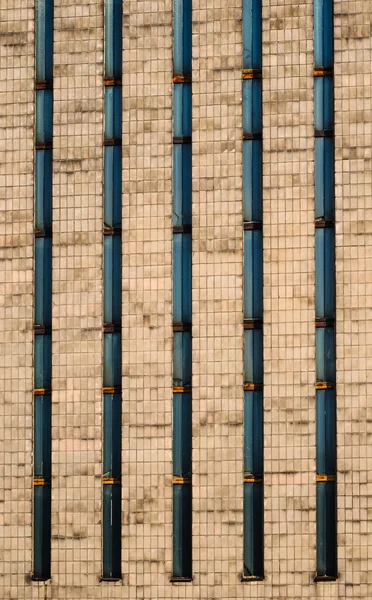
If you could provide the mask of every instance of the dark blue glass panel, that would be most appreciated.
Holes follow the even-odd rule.
[[[333,0],[314,0],[314,62],[315,66],[333,67]]]
[[[315,138],[315,218],[319,219],[334,220],[335,193],[334,160],[334,138]]]
[[[191,264],[192,260],[191,251],[191,234],[175,234],[173,237],[173,321],[191,323]]]
[[[173,368],[173,386],[191,386],[192,363],[191,331],[184,331],[182,332],[174,332],[174,344],[173,353],[174,357]]]
[[[192,193],[192,149],[191,144],[175,144],[173,148],[173,225],[177,226],[182,225],[191,225],[191,213],[192,205],[191,201]]]
[[[105,139],[120,139],[122,135],[122,86],[105,86],[104,103],[104,135]]]
[[[119,478],[121,474],[121,394],[104,394],[103,399],[103,476],[108,477]]]
[[[34,284],[35,306],[34,321],[35,325],[47,326],[51,326],[52,308],[52,240],[48,237],[35,238],[35,279]]]
[[[48,580],[51,575],[50,571],[51,561],[51,490],[50,486],[34,486],[34,521],[33,536],[34,540],[33,567],[33,579]]]
[[[323,474],[332,475],[336,474],[336,405],[335,390],[316,390],[316,468],[318,474]]]
[[[317,381],[333,383],[336,381],[336,352],[335,331],[333,327],[328,327],[324,328],[316,328],[316,375]]]
[[[35,15],[35,37],[36,59],[36,80],[52,80],[53,76],[53,16],[54,2],[51,0],[37,0],[35,7],[36,12]]]
[[[51,399],[50,395],[45,395],[41,396],[35,396],[34,401],[34,476],[49,478],[51,477]]]
[[[105,47],[105,76],[112,78],[121,78],[122,72],[122,0],[105,0],[105,8],[104,12],[105,16],[104,23]]]
[[[120,227],[122,220],[122,148],[119,146],[106,146],[104,149],[104,222],[107,227]]]
[[[260,79],[251,79],[249,80],[243,80],[243,133],[260,133],[262,130],[262,85]]]
[[[245,390],[244,395],[244,472],[256,475],[263,475],[263,393],[259,391],[250,392]]]
[[[36,90],[36,143],[51,143],[53,136],[53,90],[49,89],[44,90]]]
[[[251,230],[249,231],[244,231],[244,318],[262,318],[263,310],[263,255],[262,230]]]
[[[334,102],[333,79],[332,75],[325,77],[315,77],[314,82],[314,112],[315,120],[314,124],[315,130],[321,131],[322,130],[332,130],[334,121]]]
[[[45,335],[34,335],[34,387],[38,389],[51,389],[52,353],[52,348],[51,335]]]
[[[186,578],[191,578],[192,574],[192,486],[188,484],[184,485],[173,485],[173,577]]]
[[[192,102],[191,83],[182,83],[173,85],[173,104],[174,134],[175,137],[192,136]]]
[[[263,333],[262,329],[255,329],[253,330],[244,330],[244,379],[245,383],[263,384]]]
[[[103,485],[103,557],[102,574],[104,578],[121,578],[121,485]]]
[[[104,333],[104,340],[103,373],[103,387],[116,387],[121,386],[121,333]]]
[[[173,393],[173,475],[181,477],[191,477],[191,462],[192,418],[192,401],[190,393]]]
[[[122,254],[121,235],[106,235],[104,238],[104,323],[121,323],[121,283],[122,279],[121,262]]]
[[[317,576],[337,577],[337,517],[336,494],[336,482],[329,481],[327,482],[317,482],[316,489],[317,502],[316,503],[317,508],[316,513],[317,535]]]
[[[262,142],[259,140],[245,140],[243,143],[243,179],[244,221],[262,221]]]
[[[257,69],[262,67],[262,29],[261,0],[245,0],[243,3],[243,69]]]
[[[52,149],[47,149],[45,150],[37,150],[35,154],[36,155],[35,162],[35,226],[36,230],[43,232],[47,230],[51,230],[52,224]]]
[[[315,269],[316,283],[315,287],[316,297],[316,318],[333,318],[335,315],[335,254],[334,229],[330,227],[331,228],[315,229]]]
[[[174,31],[173,60],[174,74],[187,74],[191,73],[191,65],[192,41],[191,37],[192,31],[192,22],[191,18],[192,12],[192,0],[174,0],[174,21],[173,25]]]
[[[263,485],[259,482],[254,483],[244,483],[244,575],[248,576],[263,577],[264,573],[263,564],[264,560],[263,553]]]

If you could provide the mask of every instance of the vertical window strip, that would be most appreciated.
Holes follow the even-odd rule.
[[[103,452],[102,531],[103,535],[102,554],[102,581],[116,581],[121,579],[121,425],[122,397],[121,390],[122,368],[121,352],[122,308],[122,126],[122,0],[105,0],[104,9],[104,151],[104,211],[103,244],[104,253],[103,276],[104,295],[103,300]]]
[[[243,207],[244,229],[244,481],[244,501],[243,558],[244,564],[242,581],[253,581],[262,580],[264,575],[263,520],[263,250],[262,227],[262,7],[261,0],[243,0],[243,65],[242,80],[243,116]]]
[[[192,373],[192,356],[191,311],[192,283],[191,279],[192,267],[192,206],[191,199],[192,177],[192,148],[191,141],[192,131],[191,34],[192,0],[174,0],[174,44],[173,67],[173,306],[173,547],[173,567],[171,581],[176,582],[192,581],[192,488],[191,484],[192,464],[192,397],[191,393]]]
[[[336,392],[335,285],[335,185],[334,162],[334,95],[333,72],[333,0],[314,0],[314,117],[315,139],[315,250],[316,368],[316,492],[317,573],[316,581],[334,581],[337,577],[337,536],[336,455]]]
[[[51,406],[52,346],[51,330],[52,322],[52,149],[53,127],[53,12],[54,6],[52,0],[37,0],[35,10],[35,101],[36,107],[35,130],[35,155],[34,256],[34,438],[33,451],[34,455],[33,476],[33,580],[40,581],[48,580],[51,575]]]

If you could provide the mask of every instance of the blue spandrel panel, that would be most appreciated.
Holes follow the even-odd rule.
[[[52,365],[51,361],[52,357],[51,336],[49,333],[44,335],[35,335],[34,340],[34,387],[38,389],[51,389],[51,375]]]
[[[53,90],[49,89],[36,91],[36,143],[50,144],[52,142],[53,132]]]
[[[334,138],[315,138],[315,219],[333,220],[335,212],[335,187],[334,164]]]
[[[35,238],[35,265],[34,296],[35,300],[34,319],[35,325],[46,326],[51,326],[52,308],[52,240],[48,237]]]
[[[174,0],[174,11],[173,34],[174,38],[173,51],[173,66],[175,74],[187,74],[191,73],[191,64],[192,40],[191,36],[192,32],[192,0]]]
[[[331,227],[327,228],[315,229],[315,284],[316,301],[315,305],[317,318],[333,318],[335,315],[335,254],[334,229]]]
[[[333,0],[314,0],[314,66],[333,67]]]
[[[262,0],[243,0],[243,69],[258,69],[262,67]]]
[[[174,358],[173,365],[173,386],[191,386],[192,363],[191,331],[181,331],[179,332],[174,332],[173,353]]]
[[[122,148],[119,146],[105,146],[104,151],[104,222],[106,226],[114,228],[121,226],[122,218]]]
[[[261,482],[254,483],[244,483],[244,575],[248,576],[263,577],[264,573],[263,548],[263,486]]]
[[[336,482],[331,481],[316,483],[316,512],[317,544],[317,576],[337,577],[337,515],[336,492]]]
[[[192,401],[190,393],[173,393],[173,475],[181,477],[191,477],[191,451],[192,429]]]
[[[34,476],[38,477],[51,478],[51,395],[44,395],[38,396],[36,395],[34,399]]]
[[[37,0],[35,7],[35,26],[36,74],[36,81],[52,80],[53,76],[53,16],[54,2],[51,0]]]
[[[103,401],[103,476],[108,477],[119,478],[121,474],[121,394],[104,394]]]
[[[322,382],[335,383],[336,379],[336,348],[335,331],[333,327],[328,327],[324,328],[316,328],[316,377],[317,381]]]
[[[34,486],[34,497],[33,516],[34,520],[33,535],[33,579],[46,580],[50,578],[51,574],[50,570],[51,566],[51,487],[46,485]]]
[[[122,90],[121,86],[105,86],[104,101],[104,135],[105,139],[120,139],[122,135]]]
[[[103,563],[102,566],[102,574],[104,578],[121,578],[121,485],[103,485],[103,529],[102,552]]]
[[[105,0],[105,8],[104,13],[105,17],[104,21],[105,43],[105,76],[113,78],[121,78],[122,70],[122,0]]]
[[[173,485],[173,577],[184,578],[191,578],[192,574],[192,486],[188,484],[186,485]]]
[[[122,296],[121,291],[122,273],[121,269],[122,259],[121,235],[106,235],[104,238],[104,323],[121,323],[121,302]]]
[[[104,333],[104,340],[103,373],[103,387],[117,387],[121,386],[121,333]]]
[[[334,95],[333,76],[327,76],[325,77],[315,77],[314,82],[314,115],[315,119],[314,124],[315,130],[321,131],[322,130],[332,130],[334,121]]]
[[[316,390],[316,464],[317,474],[323,474],[332,475],[336,474],[336,403],[335,390]]]
[[[244,391],[244,472],[256,475],[263,475],[263,393],[260,391]]]
[[[35,226],[36,230],[44,232],[47,230],[51,230],[52,224],[52,149],[38,149],[35,154]]]
[[[173,237],[173,321],[191,323],[191,263],[192,259],[191,252],[191,234],[184,234],[175,234]]]
[[[180,83],[173,86],[173,114],[174,124],[173,122],[174,135],[175,137],[192,136],[192,100],[191,83]]]
[[[244,221],[256,221],[260,222],[262,219],[262,144],[261,140],[243,140],[243,183]]]
[[[244,318],[262,318],[263,310],[263,253],[262,230],[251,230],[249,231],[244,231]]]
[[[245,383],[263,384],[263,333],[262,329],[244,330],[244,379]]]
[[[252,133],[260,133],[262,130],[262,84],[260,79],[252,79],[248,80],[243,80],[243,84],[242,88],[243,94],[243,133],[249,134]]]
[[[192,195],[192,149],[191,144],[175,144],[173,147],[173,226],[191,225],[191,213],[192,205],[191,201]]]

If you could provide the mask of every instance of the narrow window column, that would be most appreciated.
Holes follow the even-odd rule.
[[[333,73],[333,0],[314,0],[314,64],[315,176],[315,218],[316,334],[316,485],[317,505],[316,509],[317,527],[317,572],[316,581],[334,581],[337,577],[337,513],[336,490],[336,388],[335,295],[335,241],[334,230],[335,208],[334,151],[334,96]]]
[[[191,232],[192,218],[191,190],[192,186],[192,153],[191,138],[192,130],[191,97],[192,93],[191,74],[191,26],[192,4],[191,0],[174,0],[173,122],[173,290],[173,486],[173,561],[172,582],[192,581],[192,495],[191,478],[192,466],[191,461],[192,417],[191,381],[192,347],[191,320],[191,306],[192,236]]]
[[[35,42],[36,60],[35,93],[36,108],[35,129],[35,195],[34,220],[35,230],[34,281],[34,473],[33,538],[33,580],[45,581],[51,577],[51,382],[52,356],[51,330],[52,324],[52,149],[53,127],[53,0],[37,0],[35,12]]]
[[[263,328],[263,251],[262,228],[262,9],[261,0],[243,0],[243,144],[243,195],[244,235],[244,550],[243,554],[244,562],[242,581],[256,581],[264,578],[263,551]]]
[[[103,277],[104,281],[103,330],[103,504],[102,524],[103,534],[102,559],[102,581],[115,581],[121,579],[121,385],[122,367],[121,359],[122,287],[122,238],[121,234],[122,218],[122,46],[122,0],[105,0],[104,7],[104,51],[105,57],[104,94],[104,254]]]

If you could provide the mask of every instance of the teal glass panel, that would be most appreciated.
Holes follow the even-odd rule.
[[[52,227],[52,149],[46,149],[44,150],[37,150],[35,154],[35,229],[42,232],[50,231]]]
[[[332,327],[328,327],[324,328],[316,328],[316,375],[317,381],[322,382],[335,383],[336,379],[336,350],[335,329]]]
[[[50,486],[34,486],[34,497],[33,516],[34,520],[33,535],[33,580],[48,580],[51,576],[51,490]]]
[[[121,576],[121,485],[103,485],[103,534],[102,547],[103,553],[102,558],[103,562],[102,567],[102,577],[108,579],[119,579]]]
[[[244,232],[244,318],[262,318],[263,310],[263,255],[262,230],[250,230]]]
[[[315,219],[333,220],[335,215],[335,187],[334,164],[334,138],[315,138]]]
[[[263,486],[260,481],[255,483],[244,483],[244,558],[244,576],[263,578],[264,574],[263,530]]]
[[[172,134],[176,137],[192,136],[192,98],[191,83],[180,83],[173,86],[173,117],[174,121],[173,126],[174,133]]]
[[[263,384],[263,333],[262,329],[244,330],[244,379],[245,383]]]
[[[330,481],[325,482],[317,482],[316,487],[316,515],[317,549],[317,577],[337,577],[337,512],[336,489],[336,482]]]
[[[51,395],[34,396],[34,476],[49,478],[51,477]]]
[[[324,77],[315,77],[314,82],[314,112],[315,120],[314,124],[315,130],[321,131],[322,130],[332,130],[334,122],[334,101],[333,78],[332,76],[328,76]]]
[[[51,389],[52,355],[52,343],[50,334],[43,335],[34,335],[34,387],[38,389]]]
[[[330,228],[318,229],[315,230],[315,287],[316,299],[315,306],[317,318],[334,318],[335,314],[335,253],[334,230],[331,226]]]
[[[122,135],[122,86],[105,86],[104,99],[104,139],[121,139]]]
[[[121,333],[105,333],[104,336],[103,370],[103,387],[117,387],[121,386]]]
[[[54,30],[53,23],[53,18],[54,4],[53,0],[37,0],[35,4],[35,26],[36,72],[36,81],[52,80],[53,76],[53,34]]]
[[[187,484],[185,485],[173,485],[173,578],[192,578],[192,486]]]
[[[333,0],[314,0],[314,62],[315,66],[333,67]]]
[[[122,148],[119,146],[105,146],[104,151],[104,224],[110,228],[121,227],[122,219]]]
[[[104,19],[104,34],[105,38],[104,43],[105,50],[104,54],[105,62],[105,76],[109,78],[121,78],[122,72],[122,0],[105,0]]]
[[[182,332],[174,332],[174,342],[173,353],[174,357],[173,368],[173,386],[191,386],[192,366],[192,346],[191,331],[184,331]]]
[[[191,245],[191,234],[182,233],[173,235],[173,321],[191,323],[191,268],[192,264]]]
[[[49,89],[43,90],[36,90],[36,142],[39,143],[48,144],[52,143],[53,133],[53,90]]]
[[[263,474],[263,393],[260,391],[244,391],[244,472],[258,476]]]
[[[103,399],[103,476],[108,477],[119,478],[121,475],[121,394],[104,394]]]
[[[244,221],[253,221],[262,222],[262,140],[243,140],[243,199]]]
[[[243,69],[257,69],[262,67],[262,0],[243,0]]]
[[[173,35],[174,35],[173,44],[173,64],[174,74],[191,74],[192,31],[192,0],[174,0],[173,4],[174,8]]]
[[[192,401],[190,393],[173,393],[173,475],[181,477],[191,477],[191,451],[192,429]]]
[[[35,238],[35,265],[34,296],[35,300],[34,317],[34,321],[35,325],[46,326],[51,326],[52,310],[52,241],[50,237]]]
[[[260,79],[251,79],[249,80],[243,80],[243,133],[249,134],[252,133],[261,133],[262,129],[262,84]]]
[[[192,196],[192,148],[191,144],[175,144],[173,147],[173,226],[190,225],[192,220],[191,215],[192,204],[191,200]]]
[[[120,235],[105,235],[104,240],[104,323],[121,323],[122,301],[121,285],[122,281],[122,272],[121,268],[122,260],[122,248]]]
[[[335,390],[316,390],[316,468],[318,474],[336,475],[336,401]]]

